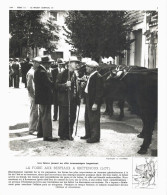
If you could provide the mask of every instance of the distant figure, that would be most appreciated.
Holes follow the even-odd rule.
[[[64,71],[65,69],[65,63],[63,59],[62,58],[58,58],[60,59],[57,59],[58,69],[59,74],[60,73]]]
[[[12,64],[13,62],[11,58],[10,57],[9,64],[9,87],[12,87],[13,85],[13,74],[14,72],[12,68]]]
[[[22,81],[24,84],[25,82],[25,89],[27,86],[27,81],[26,77],[27,73],[30,69],[32,66],[31,62],[30,64],[30,59],[28,58],[26,58],[26,61],[25,61],[20,64],[21,66]]]
[[[14,88],[19,88],[19,80],[20,82],[19,75],[19,67],[20,69],[19,64],[17,59],[14,59],[14,61],[12,65],[13,73],[12,78],[13,76],[14,84]]]
[[[38,114],[38,106],[39,105],[35,104],[35,90],[34,77],[34,73],[38,66],[39,66],[41,59],[40,57],[35,57],[33,60],[33,65],[29,71],[28,70],[27,77],[27,88],[30,101],[30,110],[29,127],[29,133],[30,135],[34,135],[34,132],[38,131],[37,130]]]

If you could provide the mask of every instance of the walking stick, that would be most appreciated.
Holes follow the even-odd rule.
[[[70,120],[71,122],[70,117],[71,117],[70,114],[70,90],[71,90],[69,86],[68,89],[68,104],[69,108],[68,113],[69,127],[69,139],[72,140],[72,134],[70,126]],[[69,63],[67,67],[68,69],[68,81],[70,81],[70,73],[69,68],[70,60],[69,58]]]
[[[80,110],[80,103],[79,105],[77,117],[76,128],[75,135],[76,137],[77,133],[78,122]]]

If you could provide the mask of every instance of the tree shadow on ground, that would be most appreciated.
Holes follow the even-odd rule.
[[[101,122],[100,125],[101,130],[110,130],[114,131],[118,133],[126,133],[124,134],[128,133],[126,134],[130,133],[134,133],[135,134],[140,132],[136,129],[135,128],[134,126],[126,124],[127,123],[121,122]],[[85,122],[84,121],[80,121],[80,123],[79,128],[81,125],[81,127],[83,126]]]
[[[17,123],[16,125],[10,126],[9,125],[9,130],[14,130],[18,129],[27,128],[28,127],[28,123]]]
[[[117,132],[118,133],[136,133],[134,134],[138,133],[138,130],[133,126],[123,123],[111,122],[113,123],[109,122],[102,122],[101,125],[101,129],[103,130],[107,129],[108,130],[112,130]]]

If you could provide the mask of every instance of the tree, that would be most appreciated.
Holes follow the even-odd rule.
[[[15,52],[16,50],[19,54],[18,50],[24,47],[28,48],[27,49],[27,57],[29,52],[29,48],[32,48],[34,51],[34,48],[44,48],[49,52],[53,51],[56,47],[56,46],[55,42],[59,40],[58,31],[59,31],[59,27],[54,23],[53,18],[49,18],[49,20],[42,20],[43,17],[45,13],[45,11],[27,10],[10,10],[9,19],[9,32],[11,37],[10,40],[10,53],[13,53],[13,55],[19,55]],[[54,44],[53,42],[54,39]]]
[[[105,57],[121,55],[122,50],[129,49],[130,43],[133,41],[127,39],[127,35],[131,30],[131,26],[125,22],[128,20],[127,15],[125,11],[69,11],[65,21],[66,27],[64,27],[65,33],[66,31],[67,42],[72,45],[74,50],[75,50],[79,53],[84,57],[90,57],[98,61],[100,56]]]

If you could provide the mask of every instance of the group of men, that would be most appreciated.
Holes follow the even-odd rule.
[[[32,63],[31,63],[29,58],[24,59],[14,58],[10,58],[9,61],[9,87],[19,88],[20,81],[20,77],[22,77],[22,83],[26,84],[25,85],[25,89],[27,86],[27,82],[26,77],[27,73],[30,69],[32,67]]]
[[[19,88],[19,82],[20,80],[19,75],[20,65],[18,61],[18,59],[14,58],[16,59],[10,59],[9,62],[9,87]]]
[[[27,76],[27,87],[31,103],[30,112],[29,130],[29,134],[33,135],[36,130],[37,132],[37,138],[43,138],[44,141],[58,141],[58,138],[54,138],[52,132],[52,124],[51,109],[51,105],[54,104],[54,113],[53,120],[57,120],[59,118],[58,135],[61,140],[73,140],[73,132],[74,124],[76,120],[76,114],[77,108],[80,104],[80,96],[79,92],[80,87],[84,88],[86,98],[85,113],[85,135],[80,139],[86,139],[88,143],[94,143],[100,141],[100,107],[102,102],[103,92],[103,81],[101,76],[97,71],[98,63],[94,61],[90,60],[86,65],[87,79],[85,83],[80,86],[78,80],[78,76],[76,72],[80,67],[80,62],[76,56],[71,56],[69,60],[66,64],[62,61],[58,61],[58,64],[64,64],[64,67],[61,71],[59,66],[57,67],[51,64],[55,61],[49,56],[44,56],[42,57],[37,57],[33,59],[33,67],[28,71]],[[58,106],[59,108],[59,117],[57,115]],[[50,71],[51,66],[52,70]]]

